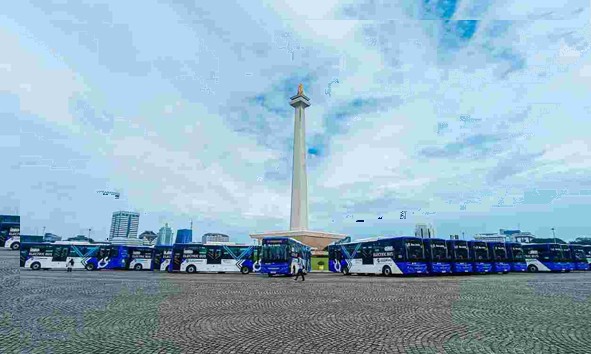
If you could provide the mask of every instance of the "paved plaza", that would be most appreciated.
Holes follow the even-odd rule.
[[[328,274],[310,274],[303,283],[287,278],[231,274],[170,274],[155,272],[107,271],[67,273],[63,271],[17,271],[18,252],[0,251],[0,353],[315,353],[591,353],[591,273],[551,274],[520,274],[454,277],[388,278],[377,276],[347,276]]]

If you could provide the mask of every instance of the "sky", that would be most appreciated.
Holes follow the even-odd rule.
[[[519,228],[541,237],[550,237],[552,226],[563,240],[591,234],[591,11],[589,0],[487,1],[450,0],[344,1],[190,1],[17,1],[4,6],[0,16],[0,139],[2,187],[0,191],[0,213],[21,215],[21,234],[40,234],[43,230],[67,237],[89,232],[95,240],[106,240],[114,210],[140,211],[139,231],[160,229],[166,222],[175,230],[193,225],[194,239],[206,232],[228,233],[234,242],[250,242],[248,234],[289,229],[294,113],[288,102],[301,82],[312,105],[306,109],[306,132],[310,230],[348,234],[354,238],[382,235],[412,235],[417,222],[433,223],[438,237],[464,233],[467,239],[476,233]],[[102,195],[100,190],[121,192],[121,199]]]

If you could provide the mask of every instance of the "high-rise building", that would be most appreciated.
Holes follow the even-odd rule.
[[[173,243],[173,232],[171,228],[169,226],[167,222],[164,227],[160,228],[159,232],[158,233],[157,245],[172,245]]]
[[[109,239],[113,239],[114,237],[118,237],[137,238],[138,232],[139,218],[140,214],[135,212],[122,211],[118,211],[113,213],[111,226]]]
[[[216,233],[207,233],[202,236],[202,243],[204,244],[212,242],[229,242],[229,236],[224,234]]]
[[[175,243],[191,243],[192,241],[192,230],[190,229],[178,229],[177,232]]]
[[[426,238],[434,238],[436,237],[434,227],[430,224],[424,224],[420,223],[415,225],[415,237]]]

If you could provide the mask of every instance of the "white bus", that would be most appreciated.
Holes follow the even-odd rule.
[[[21,245],[20,254],[20,267],[34,270],[47,269],[66,269],[67,264],[70,260],[74,261],[73,269],[78,269],[95,270],[101,268],[117,268],[124,267],[125,263],[120,261],[119,257],[114,257],[110,259],[117,260],[117,263],[110,260],[109,257],[113,250],[112,246],[108,244],[93,244],[81,242],[37,242],[33,243],[25,242]]]

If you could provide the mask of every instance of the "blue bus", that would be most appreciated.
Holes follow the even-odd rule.
[[[167,270],[172,273],[176,271],[189,273],[206,272],[216,272],[220,273],[233,272],[239,272],[243,274],[247,274],[258,271],[260,269],[258,261],[259,255],[259,247],[251,245],[217,244],[205,244],[190,243],[186,244],[174,244],[172,248],[172,255],[170,263]]]
[[[584,271],[589,270],[589,262],[588,264],[586,253],[583,245],[573,244],[569,244],[569,248],[571,252],[571,259],[574,265],[574,270],[580,270]]]
[[[470,255],[468,241],[462,240],[447,240],[446,242],[451,259],[452,273],[461,274],[473,273],[473,261]]]
[[[20,216],[16,215],[0,215],[0,247],[9,248],[13,250],[19,250],[21,242],[20,237]]]
[[[506,245],[507,251],[507,255],[509,260],[510,270],[512,272],[527,272],[527,265],[523,248],[521,244],[516,242],[507,242]]]
[[[369,274],[382,274],[388,276],[394,274],[428,274],[427,261],[424,250],[423,239],[415,237],[387,237],[362,240],[329,246],[329,270],[333,272],[340,272],[346,275],[354,273]]]
[[[588,270],[591,270],[591,245],[584,245],[583,247],[586,257],[588,264]]]
[[[124,269],[127,256],[127,249],[123,246],[114,246],[107,244],[95,244],[93,243],[60,241],[52,243],[46,242],[37,242],[33,243],[23,242],[20,251],[20,266],[24,268],[29,268],[33,270],[48,269],[66,269],[66,265],[70,260],[74,261],[73,269],[85,269],[90,271],[98,269]]]
[[[510,270],[510,266],[509,259],[506,246],[504,242],[487,242],[492,260],[492,272],[499,273],[507,274]]]
[[[168,245],[154,245],[153,264],[153,270],[166,271],[169,265],[172,258],[172,246]]]
[[[574,268],[571,262],[570,251],[568,249],[568,245],[564,245],[568,251],[565,255],[565,249],[562,245],[554,243],[543,243],[541,244],[526,244],[522,245],[524,251],[529,273],[530,272],[569,272]]]
[[[124,269],[129,270],[134,270],[138,271],[145,270],[153,270],[154,248],[146,246],[127,246],[127,256],[125,260],[125,264]]]
[[[468,241],[470,257],[473,262],[473,271],[476,273],[490,273],[493,269],[491,255],[487,243],[483,241],[472,241]]]
[[[261,258],[260,267],[260,272],[264,274],[268,274],[269,277],[280,274],[285,275],[295,275],[297,271],[297,256],[301,256],[304,262],[304,267],[307,272],[311,271],[311,248],[296,240],[286,237],[267,237],[262,240]]]
[[[428,272],[431,274],[449,274],[452,272],[451,265],[451,258],[446,244],[446,240],[442,239],[432,238],[426,238],[428,239],[423,239],[423,241],[428,268]]]

